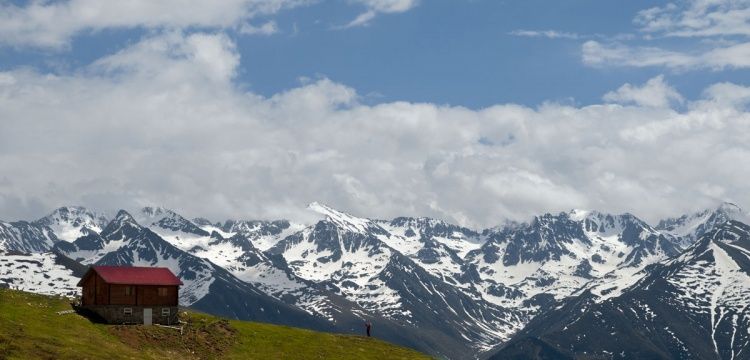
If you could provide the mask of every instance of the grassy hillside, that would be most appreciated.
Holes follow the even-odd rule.
[[[182,334],[176,330],[154,326],[114,326],[92,323],[87,319],[76,314],[57,315],[56,311],[69,310],[68,300],[10,290],[0,289],[0,359],[161,359],[168,358],[193,359],[427,359],[425,355],[377,340],[356,336],[329,334],[281,326],[248,322],[230,321],[203,314],[184,312],[180,318],[186,323]]]

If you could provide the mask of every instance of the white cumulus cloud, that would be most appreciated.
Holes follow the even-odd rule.
[[[542,37],[552,39],[578,39],[581,37],[579,34],[554,30],[514,30],[509,33],[510,35],[522,37]]]
[[[673,102],[680,103],[684,101],[683,97],[672,87],[664,81],[663,74],[648,80],[643,86],[636,86],[629,84],[625,84],[616,90],[606,93],[603,97],[604,101],[625,104],[634,104],[649,107],[669,107]]]
[[[681,0],[662,6],[654,7],[640,11],[634,21],[640,26],[642,31],[661,35],[679,37],[699,37],[737,35],[750,36],[750,1],[744,0]]]
[[[103,210],[152,204],[174,207],[189,216],[267,218],[303,218],[305,204],[317,200],[359,215],[385,218],[403,215],[434,216],[476,227],[497,225],[507,218],[522,219],[539,212],[591,208],[614,212],[630,211],[651,220],[727,200],[750,204],[746,181],[750,168],[741,165],[750,162],[750,114],[746,111],[750,90],[738,84],[720,83],[707,88],[701,98],[684,101],[683,112],[659,105],[679,99],[659,77],[641,86],[629,85],[604,97],[633,105],[599,104],[581,107],[551,103],[533,107],[505,103],[478,109],[425,103],[389,102],[366,106],[354,88],[323,78],[305,81],[295,88],[267,97],[248,91],[235,78],[240,58],[233,40],[219,33],[173,31],[150,36],[75,71],[54,73],[22,68],[0,72],[0,219],[39,217],[57,205],[80,204]],[[661,100],[649,103],[642,95],[650,92]]]
[[[644,46],[612,41],[601,42],[589,40],[582,45],[582,61],[587,65],[602,67],[607,66],[642,67],[663,67],[679,71],[741,69],[750,68],[750,0],[682,0],[662,6],[654,7],[640,11],[633,21],[649,44]],[[694,43],[688,48],[674,49],[670,40],[678,37]]]
[[[372,20],[379,14],[389,14],[402,13],[412,9],[418,5],[419,0],[350,0],[354,3],[360,4],[366,7],[366,11],[360,14],[354,19],[344,26],[343,28],[362,26],[369,25]]]
[[[689,70],[709,70],[742,69],[750,67],[750,42],[727,45],[689,52],[673,51],[657,47],[632,46],[619,43],[601,43],[590,39],[582,45],[582,60],[584,64],[597,67],[612,66],[637,67],[651,67],[658,66],[682,71]]]
[[[313,0],[235,0],[213,1],[185,0],[140,0],[118,1],[80,0],[65,0],[61,1],[32,1],[24,6],[15,5],[7,2],[0,3],[0,45],[7,45],[19,47],[30,46],[49,48],[62,48],[68,45],[75,35],[107,29],[125,29],[134,28],[179,30],[194,27],[220,29],[242,27],[249,31],[247,21],[258,16],[273,14],[285,9],[310,3]],[[267,22],[256,31],[265,34],[273,30]]]

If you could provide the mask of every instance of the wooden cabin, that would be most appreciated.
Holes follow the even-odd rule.
[[[179,286],[183,284],[168,268],[148,267],[92,266],[81,279],[78,284],[82,289],[81,307],[90,310],[102,317],[109,324],[142,324],[149,325],[153,323],[169,325],[177,323],[179,291]]]

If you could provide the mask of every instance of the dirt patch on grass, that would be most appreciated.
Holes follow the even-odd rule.
[[[110,333],[114,335],[128,346],[141,351],[151,351],[159,353],[179,355],[184,358],[197,359],[210,359],[221,358],[237,341],[237,331],[231,326],[227,320],[221,319],[196,318],[188,315],[181,315],[182,331],[170,328],[155,326],[115,325],[109,328]]]

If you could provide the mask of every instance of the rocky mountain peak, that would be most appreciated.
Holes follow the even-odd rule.
[[[132,234],[139,232],[143,227],[136,221],[132,215],[125,210],[119,210],[113,220],[102,230],[101,235],[104,239],[111,240],[119,240]]]
[[[136,220],[134,218],[130,213],[125,210],[119,210],[114,218],[113,217],[112,223],[132,223],[137,224]]]
[[[154,225],[162,229],[177,232],[182,232],[202,236],[209,236],[210,233],[202,229],[196,224],[172,210],[161,207],[144,207],[139,214],[139,222],[148,226]]]
[[[370,228],[371,224],[370,220],[353,216],[317,202],[314,202],[308,205],[308,209],[309,209],[325,216],[327,220],[332,222],[337,225],[337,226],[353,232],[364,233]]]
[[[91,232],[99,233],[109,221],[104,215],[96,213],[82,206],[64,206],[54,210],[53,212],[46,216],[33,222],[33,224],[43,228],[49,228],[60,240],[73,241],[77,238],[88,234]]]
[[[153,207],[155,206],[146,206],[141,209],[141,212],[145,215],[154,217],[163,215],[166,213],[172,212],[172,211],[159,206]]]

